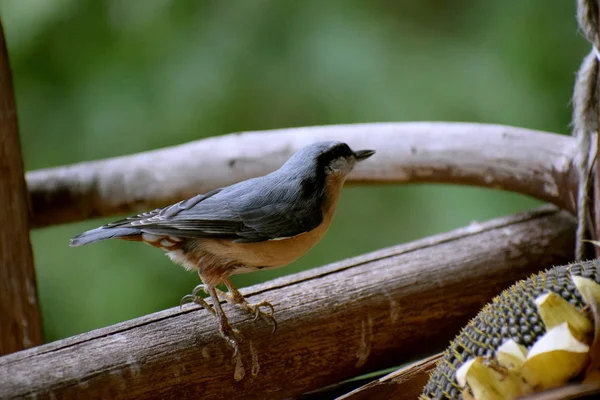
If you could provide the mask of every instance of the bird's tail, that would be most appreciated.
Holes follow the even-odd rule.
[[[122,238],[139,235],[142,232],[136,228],[114,227],[100,227],[79,234],[70,240],[70,246],[79,246],[103,240],[114,238]]]

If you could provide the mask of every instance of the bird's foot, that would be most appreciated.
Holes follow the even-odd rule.
[[[274,317],[274,313],[275,311],[273,305],[267,301],[263,301],[253,304],[249,303],[229,279],[225,279],[224,282],[229,291],[228,293],[222,293],[221,296],[225,298],[228,302],[238,305],[246,311],[254,315],[254,321],[260,317],[268,323],[269,323],[273,326],[272,333],[276,331],[277,327],[277,323]],[[268,311],[261,310],[262,306],[268,308]]]
[[[207,310],[217,317],[219,324],[219,331],[221,336],[233,350],[232,358],[234,358],[240,354],[240,347],[239,343],[242,341],[242,337],[240,333],[237,329],[231,327],[226,316],[219,303],[218,295],[227,297],[228,294],[216,288],[203,284],[199,284],[193,289],[192,293],[183,297],[180,302],[180,309],[186,302],[192,302],[199,305]],[[214,306],[209,305],[203,298],[199,296],[199,291],[203,291],[211,296],[213,300]],[[212,288],[213,293],[210,292]]]
[[[221,323],[219,329],[221,335],[232,349],[233,351],[232,358],[235,358],[240,352],[240,347],[239,343],[242,341],[242,337],[240,333],[237,329],[233,328],[227,323],[225,325]]]
[[[205,301],[202,297],[198,296],[198,292],[201,290],[207,292],[206,286],[202,284],[196,286],[193,290],[191,294],[186,295],[181,298],[180,303],[180,310],[183,306],[183,305],[189,302],[192,302],[200,306],[208,311],[214,315],[216,315],[214,308]]]
[[[249,303],[244,299],[244,301],[238,303],[241,307],[250,313],[254,315],[254,320],[257,320],[259,317],[266,321],[272,325],[272,334],[276,331],[277,327],[277,323],[274,315],[275,311],[273,306],[270,302],[266,301],[262,301],[258,303],[253,304]],[[263,307],[268,309],[264,311],[260,308]]]

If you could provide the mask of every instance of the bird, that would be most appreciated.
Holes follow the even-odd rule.
[[[142,242],[164,250],[171,260],[188,270],[197,272],[202,282],[190,294],[183,297],[179,306],[191,301],[203,307],[217,318],[220,334],[232,348],[234,357],[239,351],[239,332],[232,327],[220,303],[219,296],[253,314],[255,319],[260,316],[272,322],[274,333],[277,326],[274,307],[267,301],[250,304],[229,279],[232,275],[285,266],[301,257],[323,238],[331,224],[346,177],[357,163],[372,156],[376,150],[352,150],[347,143],[339,141],[319,141],[299,149],[278,169],[264,176],[249,179],[195,196],[168,206],[125,218],[79,234],[71,239],[70,246],[79,246],[108,239],[117,239]],[[198,294],[205,291],[211,297],[212,307]],[[229,292],[216,288],[223,283]]]

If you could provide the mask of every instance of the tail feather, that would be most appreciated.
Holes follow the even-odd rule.
[[[136,228],[108,228],[100,227],[79,234],[70,240],[70,246],[79,246],[91,243],[108,239],[139,235],[142,232]]]

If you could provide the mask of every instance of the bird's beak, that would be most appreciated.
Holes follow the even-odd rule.
[[[359,150],[354,153],[357,161],[361,161],[366,159],[375,154],[375,150]]]

